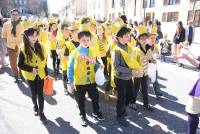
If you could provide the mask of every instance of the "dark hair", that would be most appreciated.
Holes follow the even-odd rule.
[[[88,17],[86,17],[81,20],[81,24],[85,24],[89,22],[90,22],[90,18]]]
[[[65,23],[61,25],[61,27],[62,31],[65,27],[68,27],[68,24]]]
[[[134,26],[138,26],[138,22],[136,21],[134,21]]]
[[[0,21],[0,27],[3,27],[3,22],[1,18]]]
[[[121,37],[126,34],[130,32],[131,30],[130,29],[126,27],[122,27],[116,35],[117,37]]]
[[[126,15],[121,15],[120,17],[123,21],[123,22],[127,24],[127,19]]]
[[[149,34],[147,33],[145,33],[140,35],[139,34],[138,38],[139,40],[142,36],[146,36],[149,37]]]
[[[10,11],[11,13],[16,12],[18,12],[20,15],[20,11],[16,8],[15,8]]]
[[[25,49],[25,53],[27,56],[28,62],[32,61],[33,56],[31,50],[32,49],[30,43],[28,39],[28,37],[34,35],[35,32],[38,34],[37,30],[33,28],[28,28],[30,29],[25,30],[23,36],[23,41]],[[41,60],[44,60],[44,57],[41,46],[38,41],[37,43],[36,41],[35,45],[35,49]]]
[[[79,31],[78,34],[78,39],[80,39],[84,36],[92,38],[91,37],[91,33],[88,31]]]
[[[148,25],[152,25],[153,24],[151,20],[149,20],[148,23]]]

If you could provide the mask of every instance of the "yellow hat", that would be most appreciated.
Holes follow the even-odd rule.
[[[57,24],[57,22],[55,18],[51,18],[49,21],[49,24]]]
[[[85,24],[81,24],[79,27],[79,30],[82,31],[90,31],[90,29],[89,25]]]
[[[79,19],[79,23],[82,24],[86,22],[91,22],[90,18],[88,17],[83,17]]]
[[[140,26],[139,26],[137,30],[138,36],[142,35],[143,34],[147,34],[147,30],[146,26],[142,25]]]
[[[150,32],[149,30],[150,34],[158,35],[157,34],[157,27],[156,26],[152,26],[154,27],[150,28]]]
[[[78,21],[74,21],[73,23],[72,21],[70,28],[69,26],[69,30],[74,30],[72,31],[79,30],[80,23]]]
[[[38,25],[36,26],[44,25],[44,22],[40,20],[38,20],[36,24]]]
[[[106,20],[104,23],[104,25],[107,25],[105,26],[111,25],[111,21],[110,20]]]
[[[114,23],[116,24],[113,24],[111,28],[111,32],[113,35],[117,35],[117,34],[121,29],[122,28],[127,26],[124,24],[118,23]]]

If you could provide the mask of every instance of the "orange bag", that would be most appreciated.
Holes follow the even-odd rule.
[[[53,80],[54,80],[51,76],[47,76],[44,80],[44,84],[43,91],[44,89],[44,94],[49,96],[53,94]]]

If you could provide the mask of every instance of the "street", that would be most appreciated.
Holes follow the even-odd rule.
[[[47,124],[42,124],[39,119],[33,115],[33,108],[31,98],[30,99],[31,94],[27,84],[23,82],[24,83],[14,84],[10,68],[7,68],[0,71],[0,133],[3,134],[65,134],[72,134],[83,133],[92,134],[96,133],[103,134],[115,134],[119,133],[134,134],[144,134],[181,133],[187,133],[187,118],[185,110],[185,105],[187,101],[187,94],[193,85],[198,76],[198,70],[192,67],[181,68],[169,63],[159,63],[159,82],[164,96],[159,99],[156,98],[152,90],[152,84],[150,84],[149,93],[149,98],[150,104],[154,106],[154,112],[148,112],[143,110],[140,95],[138,99],[138,110],[134,111],[128,108],[127,111],[128,115],[128,119],[131,125],[129,128],[124,128],[119,125],[116,120],[116,110],[115,112],[116,99],[112,97],[112,99],[108,101],[104,101],[103,90],[99,90],[100,96],[100,108],[106,119],[104,122],[96,122],[91,116],[92,110],[89,105],[91,105],[90,100],[86,101],[86,110],[88,114],[87,116],[89,120],[89,126],[85,128],[79,124],[79,111],[75,101],[72,97],[64,95],[64,91],[61,79],[55,81],[54,86],[55,92],[53,96],[45,96],[45,114],[49,120]]]

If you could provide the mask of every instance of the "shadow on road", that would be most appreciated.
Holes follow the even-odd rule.
[[[58,125],[54,123],[54,122],[50,120],[45,124],[44,125],[46,128],[49,134],[79,134],[79,132],[69,124],[71,123],[64,120],[62,120],[64,119],[60,117],[56,119],[55,119],[58,124]]]

